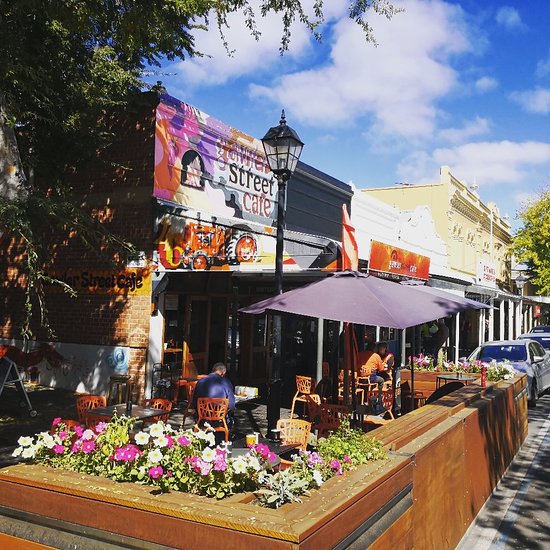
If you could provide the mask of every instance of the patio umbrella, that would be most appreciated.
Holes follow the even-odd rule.
[[[402,285],[386,279],[351,271],[344,271],[240,309],[243,313],[258,314],[268,311],[293,314],[359,324],[403,329],[475,307],[487,307],[482,304],[450,295],[446,296],[426,291],[411,285]]]

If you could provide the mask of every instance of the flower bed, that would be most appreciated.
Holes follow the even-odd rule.
[[[214,433],[209,427],[200,431],[182,430],[176,431],[163,422],[154,423],[148,432],[141,431],[132,436],[133,419],[121,415],[108,423],[98,423],[94,430],[78,426],[69,430],[59,418],[54,420],[51,433],[43,432],[33,437],[21,437],[13,454],[17,457],[58,468],[105,477],[121,482],[133,482],[152,485],[164,492],[179,491],[221,499],[237,493],[256,492],[258,504],[269,507],[278,507],[287,502],[297,501],[301,495],[321,486],[328,479],[369,461],[386,457],[381,443],[349,427],[349,419],[344,420],[339,430],[319,442],[317,451],[300,453],[290,468],[279,472],[272,471],[276,457],[265,444],[252,445],[244,456],[232,457],[224,446],[216,446]]]

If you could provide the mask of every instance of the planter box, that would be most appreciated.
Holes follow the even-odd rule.
[[[391,451],[388,459],[363,466],[343,476],[333,478],[298,504],[288,504],[275,511],[254,505],[252,494],[238,495],[219,501],[182,493],[157,494],[148,487],[32,465],[18,465],[0,470],[0,545],[8,535],[60,548],[115,546],[138,548],[232,549],[250,547],[265,549],[425,548],[454,549],[471,522],[500,479],[527,434],[527,406],[526,375],[521,375],[512,380],[498,383],[485,389],[473,384],[465,387],[431,405],[426,406],[373,431]]]

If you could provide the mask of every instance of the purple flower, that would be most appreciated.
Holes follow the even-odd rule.
[[[190,445],[190,441],[187,437],[183,436],[181,436],[177,439],[177,443],[183,446],[188,446]]]
[[[352,464],[352,462],[351,458],[347,455],[346,454],[343,458],[343,461],[348,464]]]
[[[82,451],[85,453],[90,453],[95,450],[95,442],[92,440],[87,440],[82,442]]]
[[[75,425],[74,430],[76,434],[79,438],[82,437],[84,430],[82,426],[76,426]]]
[[[337,474],[335,475],[341,475],[342,473],[342,469],[341,464],[339,460],[334,459],[330,461],[329,465],[332,470]]]
[[[65,447],[62,445],[55,445],[53,448],[55,454],[63,454],[65,451]]]
[[[163,470],[162,466],[157,466],[155,467],[151,467],[148,472],[148,474],[151,478],[156,479],[163,475]]]
[[[272,463],[276,461],[276,454],[273,452],[269,452],[267,456],[267,460]]]

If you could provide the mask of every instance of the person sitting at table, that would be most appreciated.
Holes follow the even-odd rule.
[[[374,353],[375,346],[373,342],[367,342],[365,350],[358,352],[358,361],[360,376],[363,377],[368,377],[370,373],[370,370],[367,371],[367,362]]]
[[[322,398],[330,400],[332,397],[332,381],[330,375],[330,367],[328,362],[324,361],[322,364],[322,378],[317,385],[314,393],[318,394]]]
[[[230,380],[226,378],[227,370],[225,363],[219,362],[214,364],[209,375],[197,381],[193,398],[194,409],[197,410],[197,400],[200,398],[228,398],[228,413],[226,419],[227,425],[230,430],[234,424],[235,400],[234,389]]]
[[[384,412],[382,402],[382,394],[384,382],[390,378],[386,370],[386,365],[381,356],[381,354],[385,355],[387,351],[387,344],[384,342],[379,342],[376,347],[376,351],[372,354],[365,365],[365,369],[369,374],[370,382],[378,384],[378,391],[377,412],[381,413]]]

